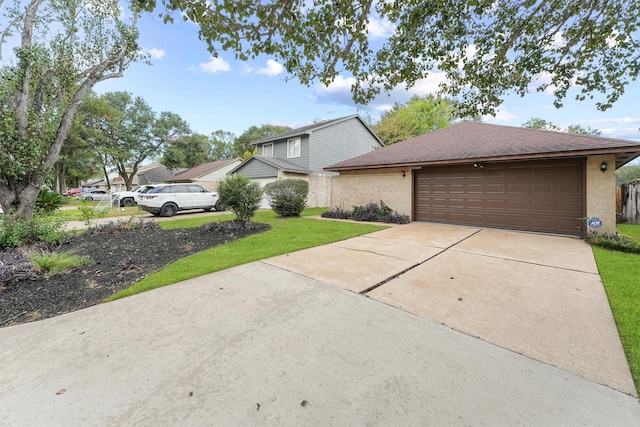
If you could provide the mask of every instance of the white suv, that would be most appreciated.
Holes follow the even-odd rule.
[[[152,213],[153,215],[174,216],[179,210],[202,209],[209,211],[215,208],[216,211],[224,210],[217,193],[208,191],[196,184],[184,183],[186,184],[167,184],[157,185],[152,189],[145,193],[138,195],[138,206],[143,210]]]

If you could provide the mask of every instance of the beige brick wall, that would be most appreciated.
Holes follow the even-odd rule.
[[[586,183],[587,201],[586,212],[587,218],[599,218],[603,225],[599,228],[588,227],[588,231],[597,231],[600,233],[616,233],[616,196],[615,189],[616,185],[615,170],[615,155],[603,155],[599,156],[591,156],[587,158],[586,167]],[[607,162],[607,170],[603,173],[600,168],[603,162]]]
[[[410,169],[404,169],[406,176],[402,176],[403,168],[389,169],[363,171],[342,171],[339,176],[332,177],[330,208],[338,207],[349,210],[358,205],[362,205],[373,202],[378,204],[381,198],[384,203],[400,213],[412,216],[412,177]]]
[[[309,192],[306,207],[328,207],[330,203],[331,188],[332,176],[325,174],[298,174],[279,171],[278,174],[278,179],[302,179],[309,182]]]

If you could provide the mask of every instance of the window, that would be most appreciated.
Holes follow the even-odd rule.
[[[300,138],[296,138],[294,139],[289,139],[287,142],[287,158],[291,158],[300,157],[300,148],[301,142]]]
[[[273,143],[269,143],[271,144],[266,144],[262,145],[262,156],[267,157],[273,157]]]

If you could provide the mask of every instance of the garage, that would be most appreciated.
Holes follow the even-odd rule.
[[[581,233],[585,215],[585,158],[580,159],[536,161],[530,162],[484,163],[479,162],[465,165],[424,167],[414,171],[414,219],[418,221],[428,221],[477,226],[482,226],[577,235]]]
[[[340,174],[332,178],[331,206],[347,207],[382,201],[400,213],[409,215],[413,221],[434,222],[582,236],[584,232],[616,233],[616,169],[640,156],[640,142],[544,130],[513,127],[466,121],[418,136],[324,168]]]

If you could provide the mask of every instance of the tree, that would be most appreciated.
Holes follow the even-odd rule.
[[[635,180],[640,179],[640,165],[626,165],[616,170],[616,177],[619,182],[626,184],[630,182]]]
[[[234,156],[233,141],[235,140],[235,136],[233,133],[221,130],[217,130],[211,134],[210,141],[210,155],[211,160],[217,160],[230,159]]]
[[[233,145],[233,151],[234,157],[242,157],[245,152],[253,152],[254,148],[250,143],[291,130],[290,127],[265,124],[259,127],[255,126],[252,126],[235,139]]]
[[[600,136],[601,132],[599,130],[588,127],[585,128],[580,125],[569,125],[565,130],[562,127],[544,119],[535,117],[522,124],[522,127],[536,129],[551,130],[583,135],[590,136]]]
[[[384,143],[388,145],[436,130],[441,128],[448,127],[457,117],[455,110],[455,105],[452,101],[442,98],[438,98],[431,95],[424,97],[420,97],[414,96],[410,101],[405,104],[395,104],[392,110],[384,114],[379,122],[373,126],[373,130]]]
[[[209,161],[210,144],[207,136],[200,134],[187,135],[168,146],[165,150],[161,160],[162,164],[169,169],[186,168],[190,168]]]
[[[116,0],[103,0],[98,3],[75,0],[63,1],[26,0],[17,1],[3,11],[8,25],[0,31],[0,58],[5,43],[16,33],[20,34],[19,45],[13,51],[15,55],[0,67],[0,202],[8,220],[32,218],[37,196],[51,169],[56,163],[75,116],[85,97],[94,85],[103,80],[120,77],[131,62],[141,58],[136,42],[138,36],[136,25],[138,14],[133,12],[130,22],[125,22],[121,8]]]
[[[388,91],[403,83],[410,87],[436,70],[446,73],[447,82],[441,85],[442,94],[460,96],[465,112],[471,115],[493,113],[505,94],[511,91],[523,95],[531,91],[552,91],[556,98],[555,105],[560,107],[570,88],[577,87],[577,100],[601,96],[596,102],[598,109],[607,109],[624,93],[625,87],[638,77],[637,55],[640,45],[636,33],[639,27],[640,3],[636,0],[583,1],[511,0],[438,1],[422,0],[387,1],[349,0],[294,2],[287,0],[249,0],[206,2],[162,1],[166,9],[159,14],[170,22],[178,9],[184,18],[199,24],[201,37],[212,52],[231,51],[242,61],[265,53],[278,59],[290,74],[306,85],[317,79],[327,85],[342,73],[353,76],[352,92],[356,103],[365,104],[383,89]],[[380,44],[371,34],[372,24],[390,29]],[[143,8],[154,10],[157,0],[142,0]]]
[[[133,98],[129,92],[112,92],[101,95],[97,100],[87,101],[87,119],[86,128],[90,130],[88,141],[101,156],[101,160],[105,174],[108,180],[106,172],[107,166],[114,166],[125,182],[126,189],[131,191],[133,179],[137,173],[139,166],[146,160],[155,156],[163,145],[173,145],[184,139],[191,132],[187,123],[175,113],[163,112],[157,117],[148,104],[140,97]]]

